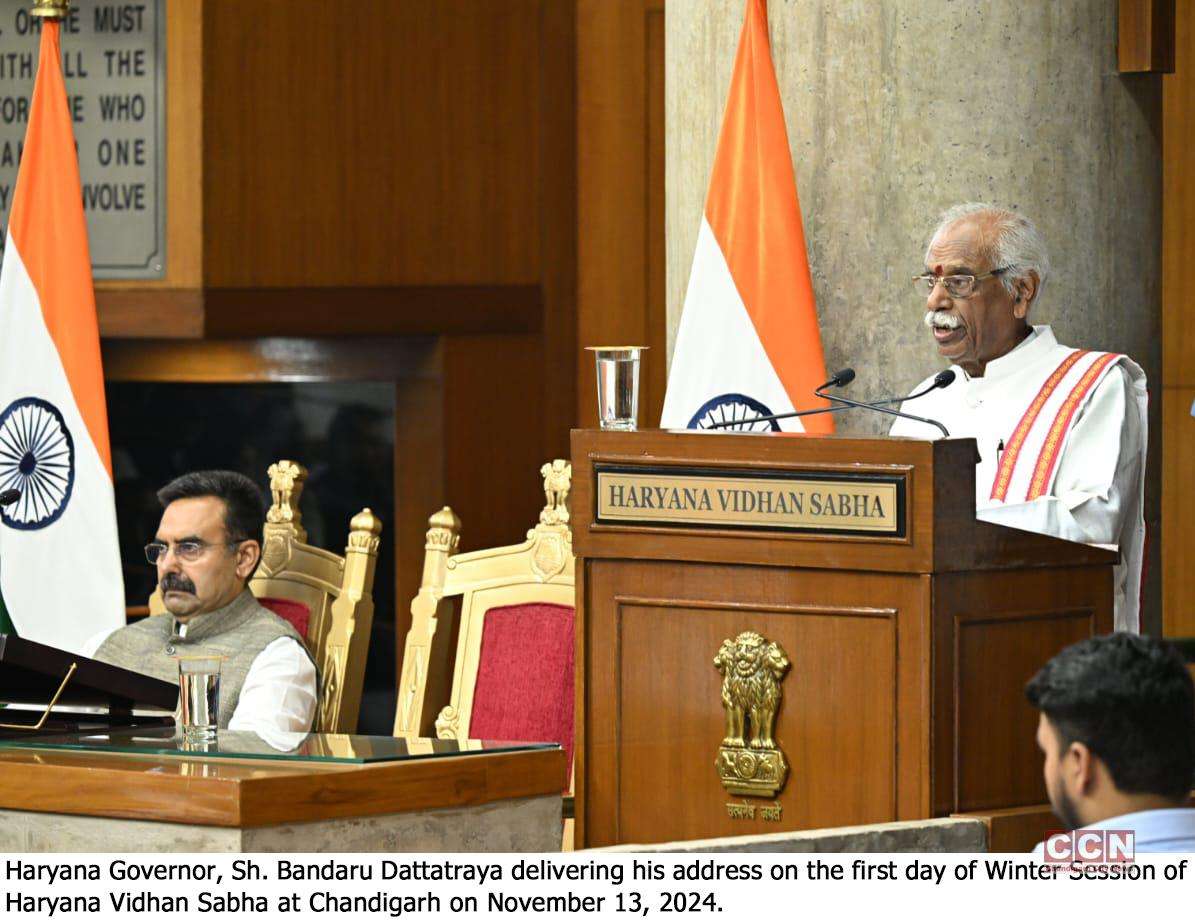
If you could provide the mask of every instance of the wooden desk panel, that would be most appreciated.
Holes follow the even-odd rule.
[[[987,825],[988,851],[992,853],[1028,853],[1050,833],[1061,830],[1061,822],[1053,814],[1049,805],[1038,805],[970,812],[958,814],[951,817],[980,819]]]
[[[1038,716],[1024,697],[1025,682],[1055,654],[1076,641],[1113,630],[1111,570],[1096,576],[1083,568],[938,576],[934,586],[935,683],[935,768],[934,816],[967,811],[1044,803],[1040,753],[1034,742]]]
[[[585,742],[590,763],[587,802],[606,805],[590,813],[586,842],[593,847],[615,842],[645,843],[895,820],[919,815],[928,805],[928,785],[923,785],[929,728],[921,716],[928,693],[920,675],[926,583],[919,577],[647,562],[590,562],[588,609],[604,615],[590,620],[586,651],[590,676]],[[783,808],[780,822],[730,818],[725,805],[731,798],[717,777],[713,761],[725,727],[720,699],[722,679],[712,661],[722,641],[750,628],[781,644],[791,661],[774,734],[789,763],[789,779],[775,802]],[[770,805],[772,800],[754,799],[747,804]]]
[[[8,809],[246,828],[278,824],[477,805],[503,800],[560,794],[565,768],[563,751],[536,750],[359,765],[226,760],[0,749],[0,809]]]

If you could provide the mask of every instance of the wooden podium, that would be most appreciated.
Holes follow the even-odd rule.
[[[1022,697],[1025,681],[1061,647],[1112,628],[1112,567],[1118,557],[1109,551],[975,521],[975,441],[829,438],[784,434],[573,431],[571,513],[577,568],[578,647],[577,846],[659,842],[932,817],[1044,803],[1041,762],[1034,740],[1037,715]],[[751,631],[762,638],[759,659],[742,657],[754,646],[725,643]],[[742,677],[757,662],[755,685],[724,679],[722,671]],[[736,725],[723,707],[724,687],[730,709],[746,713]]]

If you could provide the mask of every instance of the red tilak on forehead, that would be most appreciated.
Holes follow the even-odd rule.
[[[943,273],[943,268],[942,264],[937,264],[933,270],[933,274],[940,277]]]

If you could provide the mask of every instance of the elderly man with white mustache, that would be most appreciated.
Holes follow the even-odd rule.
[[[1063,346],[1047,325],[1031,326],[1029,320],[1049,276],[1049,262],[1042,236],[1027,218],[1004,208],[974,203],[954,207],[943,215],[925,254],[925,272],[913,280],[927,296],[925,322],[956,375],[955,383],[922,397],[910,411],[945,424],[953,437],[975,437],[981,457],[975,477],[978,518],[997,524],[1121,550],[1115,574],[1115,625],[1118,630],[1138,631],[1144,541],[1143,500],[1147,431],[1145,374],[1127,356]],[[890,435],[929,439],[942,436],[935,427],[898,418]]]

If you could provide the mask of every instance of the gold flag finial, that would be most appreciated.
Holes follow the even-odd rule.
[[[45,19],[63,19],[70,13],[70,0],[34,0],[31,15],[37,17]]]

